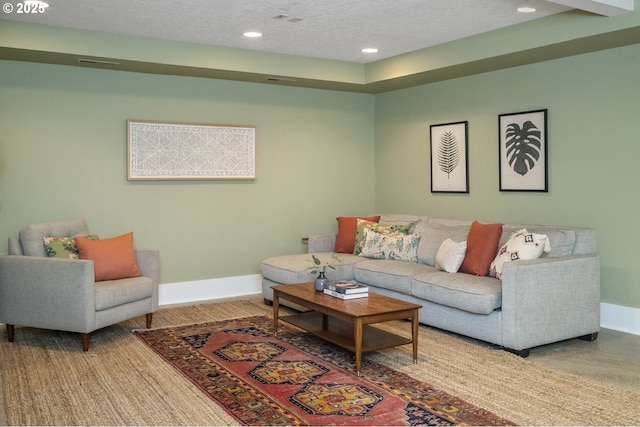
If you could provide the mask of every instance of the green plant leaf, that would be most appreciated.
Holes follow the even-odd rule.
[[[446,173],[448,178],[458,165],[461,157],[461,151],[457,140],[452,131],[446,131],[441,137],[440,141],[441,143],[437,155],[437,162],[439,167],[442,172]]]
[[[505,145],[506,149],[506,156],[510,167],[517,173],[523,176],[527,174],[536,164],[540,157],[542,143],[541,142],[541,131],[530,121],[526,121],[521,128],[517,123],[509,124],[506,130],[506,134],[507,140]]]

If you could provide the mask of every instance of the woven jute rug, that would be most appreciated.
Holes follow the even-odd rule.
[[[7,343],[5,334],[0,341],[0,366],[8,425],[235,425],[239,423],[135,336],[131,330],[145,328],[143,316],[92,333],[90,350],[83,353],[78,334],[16,327],[15,343]],[[497,349],[433,329],[420,326],[418,364],[413,364],[410,345],[366,354],[367,360],[387,366],[512,422],[523,425],[638,425],[640,421],[640,395],[552,369]],[[154,328],[193,324],[228,319],[271,314],[260,298],[161,310],[154,315]],[[403,322],[390,322],[379,325],[392,332],[406,333],[408,325]]]

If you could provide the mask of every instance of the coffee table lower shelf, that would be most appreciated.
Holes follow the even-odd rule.
[[[280,317],[279,319],[350,351],[355,352],[354,329],[354,324],[343,320],[314,311],[291,315]],[[380,329],[369,325],[363,325],[362,352],[368,352],[412,343],[412,339],[406,338]]]

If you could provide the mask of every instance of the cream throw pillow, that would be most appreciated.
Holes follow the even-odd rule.
[[[467,245],[466,241],[456,242],[449,238],[448,238],[442,242],[442,243],[436,254],[435,267],[449,273],[456,273],[459,269],[465,257]]]

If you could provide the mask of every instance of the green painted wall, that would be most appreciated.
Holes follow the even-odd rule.
[[[410,213],[494,221],[591,226],[596,230],[602,264],[602,302],[640,308],[640,266],[634,258],[638,232],[634,222],[639,206],[636,165],[640,152],[635,124],[638,118],[640,45],[624,47],[380,94],[368,95],[207,79],[141,74],[0,60],[0,243],[28,223],[77,216],[86,217],[92,231],[107,237],[134,230],[137,246],[161,249],[163,282],[170,283],[259,273],[259,261],[266,256],[305,251],[299,238],[310,233],[335,232],[334,216],[387,212]],[[126,178],[126,119],[159,120],[258,126],[257,182],[128,182]],[[497,114],[539,109],[549,109],[549,193],[502,193],[498,191]],[[429,190],[429,124],[469,120],[470,195],[431,194]]]
[[[135,246],[160,249],[163,284],[259,273],[259,261],[267,256],[306,251],[300,239],[310,233],[336,232],[335,216],[368,213],[374,211],[374,96],[368,95],[207,79],[118,72],[53,65],[0,61],[0,243],[29,223],[73,217],[86,217],[91,231],[106,238],[134,230]],[[257,126],[257,182],[224,182],[216,181],[130,182],[126,180],[126,119],[158,120]]]
[[[601,258],[602,302],[640,308],[640,266],[635,257],[640,236],[637,220],[640,209],[638,166],[640,151],[637,124],[640,117],[640,44],[578,56],[376,95],[376,212],[410,213],[478,220],[482,222],[494,221],[589,226],[595,229]],[[522,193],[500,192],[498,180],[498,114],[548,108],[549,193]],[[470,191],[468,195],[430,194],[429,125],[469,120],[469,165]]]

